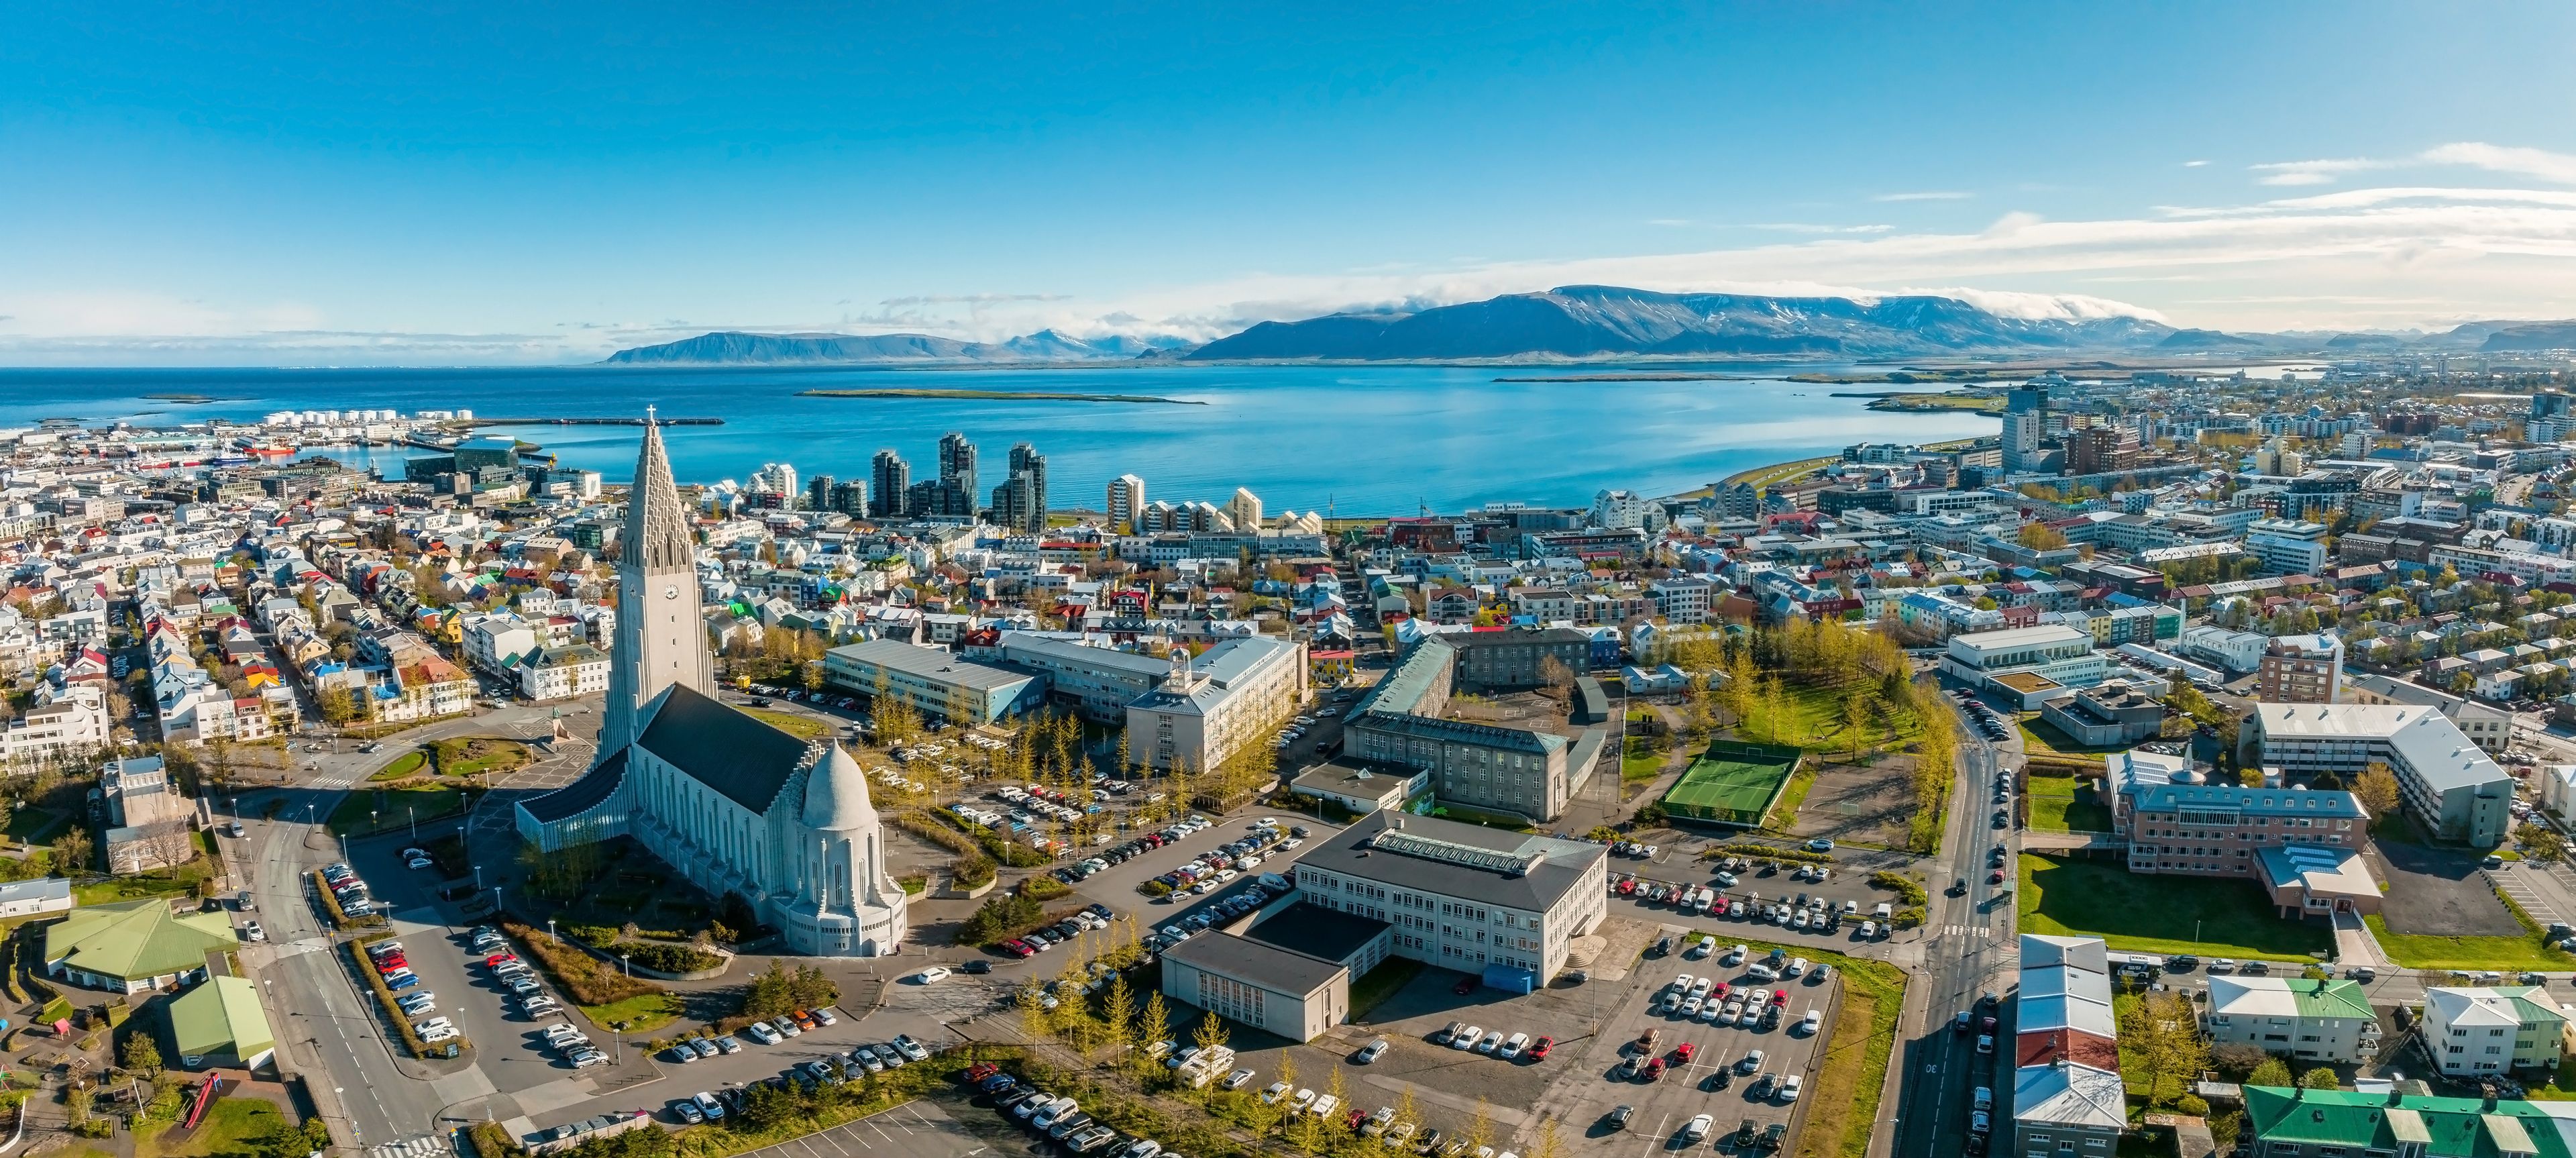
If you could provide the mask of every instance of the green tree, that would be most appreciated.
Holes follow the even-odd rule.
[[[128,1036],[121,1050],[123,1068],[140,1074],[148,1080],[162,1072],[163,1060],[153,1036],[148,1027],[137,1026]]]
[[[2292,1088],[2295,1084],[2295,1079],[2286,1062],[2277,1057],[2269,1057],[2251,1071],[2245,1081],[2244,1085],[2280,1088]]]
[[[2331,1067],[2318,1066],[2301,1075],[2299,1082],[2300,1087],[2313,1090],[2334,1091],[2340,1089],[2338,1076]]]

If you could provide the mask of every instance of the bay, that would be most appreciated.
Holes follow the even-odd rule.
[[[633,417],[654,403],[663,415],[723,417],[724,426],[673,426],[665,434],[681,482],[743,479],[765,462],[791,462],[803,476],[866,477],[874,451],[891,447],[911,462],[915,479],[936,475],[935,440],[953,429],[979,445],[983,488],[1000,483],[1009,446],[1027,441],[1048,457],[1050,505],[1100,507],[1108,480],[1128,472],[1146,479],[1149,499],[1225,501],[1238,486],[1251,488],[1271,511],[1325,509],[1344,516],[1453,511],[1495,500],[1577,506],[1607,487],[1658,495],[1680,492],[1759,464],[1833,453],[1854,442],[1929,442],[1997,433],[1999,420],[1967,413],[1880,413],[1828,386],[1773,377],[1739,381],[1497,382],[1496,377],[1698,370],[1755,375],[1838,370],[1814,364],[1635,367],[1267,366],[1134,366],[956,369],[813,367],[314,369],[0,369],[0,426],[24,426],[49,418],[158,427],[221,418],[251,423],[274,411],[317,409],[468,409],[483,417]],[[628,480],[637,436],[633,427],[532,425],[488,429],[540,444],[566,466],[596,469],[614,483]],[[802,390],[856,388],[1066,392],[1163,396],[1198,405],[992,399],[798,397]],[[408,448],[378,446],[325,452],[397,476]],[[204,404],[149,398],[152,394],[202,394]]]

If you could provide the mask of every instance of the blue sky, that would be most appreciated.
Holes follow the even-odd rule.
[[[2437,326],[2475,317],[2576,317],[2576,131],[2562,65],[2576,11],[2564,5],[1476,5],[922,6],[936,11],[854,11],[843,5],[21,6],[0,57],[0,363],[264,364],[573,361],[709,328],[915,330],[991,339],[1038,328],[1209,337],[1257,320],[1602,281],[1667,288],[1959,291],[2018,312],[2137,310],[2181,324],[2251,329]]]

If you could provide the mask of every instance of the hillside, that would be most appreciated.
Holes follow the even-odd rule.
[[[2080,320],[2028,319],[1995,314],[1958,299],[1905,295],[1864,302],[1838,297],[1793,298],[1718,294],[1673,294],[1605,286],[1575,286],[1398,314],[1342,314],[1294,322],[1264,322],[1190,352],[1190,360],[1435,360],[1472,358],[1682,356],[1697,357],[1811,355],[1848,357],[2084,349],[2129,350],[2152,348],[2175,330],[2160,323],[2125,317]]]
[[[1048,329],[998,343],[979,343],[929,335],[905,333],[859,336],[820,333],[766,334],[735,331],[714,332],[669,343],[619,350],[604,361],[610,364],[645,365],[781,365],[859,363],[1061,361],[1137,357],[1173,343],[1118,335],[1096,340],[1077,339]]]

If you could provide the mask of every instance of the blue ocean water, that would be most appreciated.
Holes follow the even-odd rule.
[[[281,409],[470,409],[480,417],[637,416],[649,402],[667,416],[721,416],[724,426],[677,426],[666,432],[675,472],[684,483],[744,478],[764,462],[792,462],[803,476],[865,477],[874,451],[891,447],[912,462],[915,478],[935,475],[935,440],[960,430],[980,446],[984,487],[998,483],[1009,445],[1028,441],[1048,457],[1052,506],[1100,505],[1107,480],[1128,472],[1146,479],[1149,499],[1224,501],[1238,485],[1251,488],[1271,511],[1325,509],[1347,515],[1458,509],[1500,499],[1560,506],[1587,502],[1602,487],[1669,495],[1757,464],[1828,453],[1859,441],[1927,442],[1996,433],[1998,420],[1970,415],[1870,412],[1861,398],[1832,398],[1837,387],[1786,381],[1497,382],[1496,378],[1617,371],[1597,365],[1578,370],[1421,366],[1118,366],[1058,369],[606,368],[0,370],[0,426],[64,417],[91,424],[175,425],[215,417],[251,421]],[[634,458],[634,428],[533,426],[492,429],[541,444],[562,462],[625,482]],[[1204,404],[1176,405],[1044,401],[796,397],[801,390],[870,387],[1145,394]],[[381,447],[340,456],[382,466],[414,452]],[[190,404],[146,397],[156,393],[198,393],[218,400]],[[1780,366],[1714,367],[1733,374],[1791,373]]]

